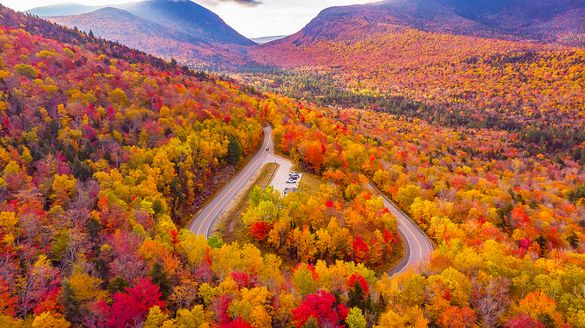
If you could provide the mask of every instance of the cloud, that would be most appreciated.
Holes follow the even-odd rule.
[[[216,2],[224,3],[231,2],[239,4],[245,6],[250,6],[248,7],[256,6],[262,4],[262,1],[254,0],[216,0]]]

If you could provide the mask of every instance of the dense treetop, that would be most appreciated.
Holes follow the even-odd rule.
[[[544,154],[534,156],[519,144],[520,135],[504,131],[441,126],[372,111],[324,109],[273,94],[260,94],[230,81],[188,71],[144,54],[3,9],[0,33],[0,261],[0,326],[45,327],[85,326],[90,327],[396,327],[409,326],[472,327],[479,324],[489,327],[581,327],[585,325],[584,271],[585,177],[582,166],[567,155],[552,160]],[[267,190],[253,190],[249,207],[242,216],[253,244],[225,244],[216,238],[209,241],[180,228],[221,180],[227,179],[244,157],[255,152],[262,139],[262,124],[272,123],[277,148],[304,169],[321,177],[323,183],[318,193],[299,192],[282,197]],[[380,268],[399,244],[395,221],[365,185],[371,179],[417,221],[437,245],[429,264],[417,271],[390,277]]]

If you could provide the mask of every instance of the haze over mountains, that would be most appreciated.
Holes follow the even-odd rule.
[[[85,31],[91,30],[95,35],[122,43],[165,58],[174,58],[183,63],[197,67],[233,68],[254,65],[257,53],[272,54],[275,46],[287,44],[294,46],[307,45],[320,40],[343,40],[360,39],[385,33],[394,33],[403,28],[414,28],[422,31],[514,40],[530,40],[574,46],[585,46],[585,0],[515,0],[511,1],[424,0],[392,0],[373,4],[333,7],[323,11],[303,29],[294,35],[283,38],[261,38],[255,42],[244,37],[228,25],[218,16],[209,10],[191,1],[150,0],[117,6],[117,8],[100,8],[71,4],[36,8],[29,12],[42,16],[51,16],[50,20],[71,27],[77,27]],[[255,43],[268,44],[258,47]]]
[[[103,6],[91,6],[75,3],[64,3],[58,4],[34,8],[27,11],[27,12],[41,17],[60,16],[73,15],[77,15],[90,12],[105,7]]]
[[[251,40],[258,44],[264,44],[287,37],[286,35],[282,35],[280,36],[268,36],[264,37],[252,38]]]

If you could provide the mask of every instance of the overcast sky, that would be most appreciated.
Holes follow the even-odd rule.
[[[196,2],[215,12],[234,28],[247,37],[253,37],[294,34],[303,27],[323,9],[331,6],[376,2],[380,0],[197,0]],[[35,7],[67,2],[76,2],[88,5],[101,5],[126,3],[130,0],[91,0],[87,1],[55,0],[0,0],[2,4],[17,10],[27,10]]]

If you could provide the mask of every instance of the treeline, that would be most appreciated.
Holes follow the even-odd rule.
[[[237,76],[247,83],[270,92],[281,93],[293,98],[305,100],[320,106],[339,108],[359,108],[373,110],[377,112],[388,113],[400,118],[409,119],[422,119],[432,124],[446,127],[478,129],[483,128],[501,130],[521,135],[517,146],[527,150],[534,155],[541,153],[562,159],[565,154],[577,162],[585,163],[585,148],[583,144],[585,140],[585,133],[582,126],[569,124],[560,127],[555,116],[543,116],[537,112],[531,117],[515,117],[502,112],[495,113],[481,109],[474,111],[450,104],[436,105],[427,104],[409,99],[402,96],[391,96],[382,91],[355,90],[339,84],[332,74],[322,74],[309,71],[288,71],[272,69],[267,69],[260,72],[246,73]]]

